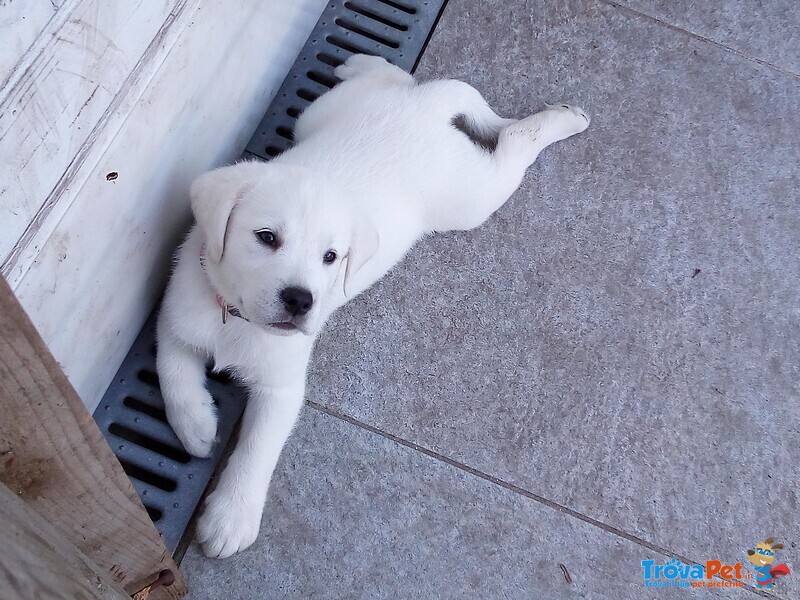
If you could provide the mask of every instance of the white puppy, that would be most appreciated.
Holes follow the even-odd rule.
[[[382,277],[422,237],[435,231],[466,230],[482,224],[518,188],[525,170],[546,146],[585,130],[590,122],[582,110],[561,103],[521,120],[503,119],[494,113],[475,89],[457,80],[416,83],[412,76],[379,58],[355,54],[334,72],[344,82],[309,106],[296,123],[294,147],[268,163],[245,162],[206,173],[191,186],[191,204],[197,223],[182,246],[158,322],[158,369],[169,422],[188,452],[202,458],[210,453],[216,432],[215,407],[205,385],[205,364],[212,358],[217,369],[232,369],[250,390],[239,441],[214,491],[208,497],[196,532],[208,556],[226,557],[251,545],[257,536],[270,478],[303,402],[306,371],[314,340],[330,313]]]

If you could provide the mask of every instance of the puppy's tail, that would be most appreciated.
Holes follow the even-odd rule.
[[[496,114],[477,90],[466,83],[454,80],[427,83],[428,88],[445,97],[448,108],[452,110],[450,124],[456,129],[465,135],[473,142],[489,150],[494,150],[497,144],[500,133],[506,127],[516,122],[514,119],[506,119]]]
[[[494,151],[498,144],[500,133],[507,126],[514,123],[514,119],[506,119],[497,115],[487,107],[488,111],[459,113],[452,118],[451,123],[455,128],[465,135],[475,144],[490,151]]]

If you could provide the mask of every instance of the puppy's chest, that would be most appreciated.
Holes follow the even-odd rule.
[[[298,373],[304,373],[308,355],[301,340],[294,340],[293,338],[268,335],[244,323],[230,322],[221,328],[212,349],[216,369],[232,369],[246,379],[267,379],[274,384],[280,384],[284,378],[292,382]]]

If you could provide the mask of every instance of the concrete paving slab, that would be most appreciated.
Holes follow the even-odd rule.
[[[260,536],[253,548],[225,561],[206,559],[192,546],[181,566],[191,588],[190,600],[313,599],[446,599],[481,598],[526,599],[613,598],[617,599],[686,598],[687,590],[671,589],[648,590],[643,583],[641,561],[651,559],[662,565],[667,558],[629,541],[356,426],[312,409],[306,411],[287,447],[273,481]],[[737,598],[753,596],[746,591],[712,589],[695,594],[702,598]],[[562,564],[572,583],[566,582]]]
[[[796,0],[763,0],[756,2],[703,2],[695,0],[617,0],[621,4],[731,48],[749,57],[766,62],[791,72],[800,76],[800,12]]]

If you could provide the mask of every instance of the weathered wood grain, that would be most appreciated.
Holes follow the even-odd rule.
[[[151,598],[179,598],[186,590],[184,582],[125,474],[92,418],[85,408],[4,280],[0,277],[0,415],[0,481],[105,571],[129,593],[136,591],[162,569],[173,569],[178,578],[174,586],[163,589]]]
[[[0,556],[0,597],[7,600],[131,600],[124,590],[111,580],[110,576],[64,538],[58,531],[23,503],[5,486],[0,483],[0,538],[4,543]]]

